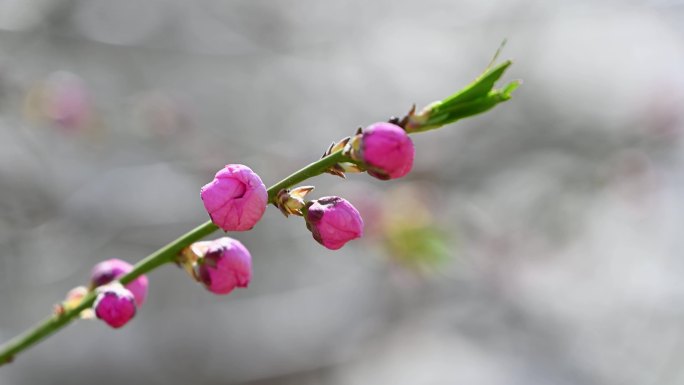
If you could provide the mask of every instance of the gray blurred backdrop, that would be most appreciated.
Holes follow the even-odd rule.
[[[0,339],[4,341],[45,317],[70,288],[86,282],[92,264],[113,256],[133,262],[207,219],[198,191],[225,163],[245,163],[270,184],[318,157],[332,140],[351,134],[357,127],[405,113],[414,102],[421,106],[461,88],[484,69],[504,37],[509,41],[501,57],[515,60],[505,80],[524,79],[513,100],[484,115],[413,138],[417,148],[414,171],[406,178],[387,183],[354,174],[346,182],[328,175],[316,179],[314,196],[343,195],[363,210],[368,236],[334,253],[315,243],[299,218],[286,218],[272,207],[252,232],[235,234],[252,252],[256,269],[250,289],[214,297],[171,265],[152,273],[149,300],[130,324],[114,332],[98,321],[80,321],[19,356],[15,363],[0,369],[0,384],[412,384],[524,385],[537,384],[684,384],[684,148],[682,144],[684,85],[684,2],[676,0],[628,1],[485,1],[153,0],[1,0],[0,13]]]

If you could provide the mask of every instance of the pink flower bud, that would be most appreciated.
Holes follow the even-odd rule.
[[[96,264],[91,271],[91,287],[94,288],[111,282],[130,272],[134,267],[129,263],[119,259],[109,259]],[[146,275],[141,275],[126,285],[126,288],[132,292],[135,298],[137,306],[142,306],[146,299],[149,285]]]
[[[227,237],[223,237],[209,243],[204,256],[200,256],[198,262],[197,275],[200,280],[208,290],[216,294],[227,294],[237,287],[247,287],[251,279],[252,271],[251,255],[244,245],[237,240]]]
[[[305,218],[307,227],[312,233],[314,239],[327,248],[332,250],[336,250],[342,247],[346,242],[361,237],[363,233],[363,221],[358,211],[349,202],[342,198],[333,196],[321,198],[312,202],[309,206]]]
[[[136,313],[135,297],[130,291],[119,284],[115,283],[97,288],[98,294],[95,300],[94,305],[95,315],[113,328],[119,328],[126,324],[129,320],[133,318]]]
[[[250,230],[259,220],[265,211],[268,200],[268,195],[265,187],[258,175],[253,172],[249,167],[237,164],[231,164],[216,173],[214,180],[202,187],[200,195],[213,223],[225,231],[243,231]]]
[[[399,178],[404,176],[411,170],[413,162],[415,150],[412,141],[404,130],[400,127],[394,124],[385,122],[379,122],[369,126],[363,131],[360,148],[360,153],[361,159],[365,164],[368,169],[368,174],[379,179],[385,180]]]

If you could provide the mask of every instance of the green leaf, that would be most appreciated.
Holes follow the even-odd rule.
[[[498,65],[487,70],[474,81],[462,90],[444,99],[440,105],[436,109],[437,112],[444,108],[449,108],[454,105],[474,100],[487,95],[493,88],[495,84],[501,77],[506,70],[512,63],[510,59]]]
[[[416,115],[409,116],[409,120],[406,130],[410,133],[428,131],[470,116],[482,113],[511,98],[513,93],[520,85],[521,81],[513,81],[500,89],[494,89],[495,84],[502,76],[506,70],[512,63],[511,60],[505,62],[487,70],[474,81],[462,90],[441,101],[432,104]]]

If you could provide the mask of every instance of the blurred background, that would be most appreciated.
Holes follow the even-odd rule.
[[[15,363],[0,369],[0,385],[69,384],[424,384],[513,385],[546,384],[684,384],[684,236],[684,109],[684,1],[389,0],[324,2],[313,0],[258,1],[104,0],[0,0],[0,340],[6,340],[47,316],[68,290],[87,281],[90,268],[99,260],[116,257],[134,262],[207,219],[198,192],[225,163],[247,163],[269,185],[320,156],[330,142],[353,133],[357,128],[447,96],[475,78],[485,68],[504,37],[509,41],[501,57],[515,60],[504,80],[524,79],[513,99],[490,112],[414,138],[417,150],[413,173],[392,183],[352,174],[346,182],[329,175],[316,178],[313,196],[342,195],[361,209],[367,225],[365,237],[334,253],[315,243],[299,217],[286,218],[271,208],[252,232],[235,234],[251,251],[256,265],[251,287],[223,297],[211,295],[171,265],[152,273],[149,299],[134,321],[116,333],[101,322],[80,321],[19,356]]]

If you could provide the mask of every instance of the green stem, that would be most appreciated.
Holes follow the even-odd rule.
[[[410,133],[428,130],[484,111],[508,99],[520,82],[512,82],[502,89],[493,89],[494,85],[511,63],[507,61],[495,67],[490,68],[463,90],[435,104],[426,112],[427,116],[409,114],[408,118],[413,117],[414,121],[402,126]],[[51,317],[0,347],[0,365],[9,362],[19,353],[57,331],[75,318],[84,310],[92,306],[97,293],[90,292],[78,306]],[[209,221],[199,226],[146,257],[135,265],[132,271],[120,279],[121,283],[126,284],[143,274],[151,271],[164,264],[174,261],[178,253],[185,247],[216,231],[219,228]],[[335,164],[343,162],[354,162],[349,158],[344,156],[341,151],[337,151],[303,168],[277,183],[268,189],[268,202],[273,203],[278,192],[324,172]],[[435,114],[430,122],[430,112]]]
[[[9,341],[0,348],[0,366],[5,363],[11,362],[16,355],[59,330],[76,318],[82,311],[91,307],[95,300],[96,294],[93,290],[86,296],[77,307],[69,309],[62,313],[53,315],[31,329]],[[134,266],[132,271],[119,279],[122,284],[127,284],[136,278],[157,268],[167,263],[173,262],[180,251],[187,246],[218,230],[217,226],[209,220],[149,255]],[[335,164],[347,160],[340,150],[308,165],[272,186],[267,191],[270,204],[281,189],[287,188],[320,174]]]
[[[352,161],[344,156],[341,151],[337,151],[317,161],[312,163],[289,176],[272,186],[268,190],[268,195],[269,203],[272,203],[280,190],[287,188],[302,182],[312,177],[319,175],[337,163],[348,161]]]

